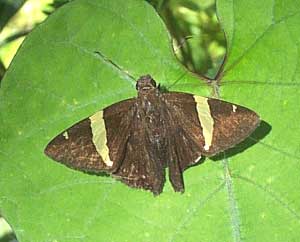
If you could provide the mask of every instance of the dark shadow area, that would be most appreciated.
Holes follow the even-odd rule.
[[[111,177],[111,175],[109,173],[92,171],[86,171],[78,170],[85,173],[89,175],[94,175],[104,177]],[[73,167],[72,169],[74,169]]]
[[[12,233],[5,235],[4,237],[0,238],[0,242],[17,242],[17,240],[14,234]]]
[[[239,153],[240,153],[249,148],[257,143],[270,133],[270,132],[272,128],[268,123],[262,120],[260,124],[257,128],[250,136],[240,143],[235,146],[231,148],[210,158],[211,159],[214,161],[222,160],[224,157],[224,152],[226,157],[231,157]]]
[[[2,79],[4,76],[6,70],[4,65],[2,61],[0,59],[0,86],[1,88],[1,83]]]

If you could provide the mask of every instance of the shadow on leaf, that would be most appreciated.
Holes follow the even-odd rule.
[[[239,153],[240,153],[249,148],[257,143],[270,133],[270,132],[272,128],[268,123],[262,120],[259,127],[247,138],[243,141],[237,145],[225,151],[210,158],[214,161],[217,161],[223,159],[225,158],[223,157],[231,157]]]

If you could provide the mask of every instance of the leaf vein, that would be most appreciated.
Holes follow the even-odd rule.
[[[233,185],[228,162],[227,158],[223,158],[223,168],[224,174],[225,186],[227,189],[229,208],[230,212],[232,229],[233,241],[236,242],[240,242],[242,241],[240,225],[241,225],[241,221],[238,208],[236,199],[234,193]]]
[[[169,239],[169,240],[167,241],[172,242],[176,239],[175,238],[185,226],[187,223],[191,221],[192,216],[194,216],[200,209],[201,208],[206,204],[224,187],[225,183],[223,181],[221,184],[217,186],[214,190],[205,197],[199,201],[196,205],[197,206],[189,206],[191,207],[187,210],[190,211],[179,221],[182,221],[178,224],[176,229],[175,230],[175,231]]]
[[[234,68],[237,64],[241,62],[241,61],[259,42],[271,29],[277,26],[277,25],[298,14],[300,14],[300,11],[299,11],[292,14],[288,15],[281,19],[277,21],[272,23],[262,32],[260,36],[259,36],[254,40],[252,44],[251,43],[247,49],[246,48],[243,54],[239,57],[229,66],[224,71],[224,75],[229,71]],[[235,32],[235,29],[234,30]]]
[[[234,178],[236,178],[244,181],[250,184],[263,191],[272,198],[285,209],[292,214],[297,221],[300,222],[300,213],[298,212],[290,206],[289,205],[289,204],[281,199],[281,196],[278,195],[272,190],[266,186],[261,185],[249,178],[242,176],[238,175],[234,175]]]

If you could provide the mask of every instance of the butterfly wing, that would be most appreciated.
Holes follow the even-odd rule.
[[[163,94],[163,99],[166,104],[169,116],[172,121],[170,130],[176,130],[177,135],[172,136],[171,145],[173,157],[176,156],[181,170],[183,170],[199,161],[202,155],[207,156],[212,156],[220,152],[232,147],[240,142],[250,135],[259,124],[260,120],[256,113],[244,107],[223,101],[189,94],[172,92]]]
[[[104,172],[110,173],[115,178],[132,187],[141,188],[152,191],[154,194],[158,194],[162,191],[165,179],[165,173],[163,165],[157,161],[149,141],[149,138],[141,120],[136,116],[137,112],[135,103],[137,99],[130,99],[110,106],[79,122],[57,136],[48,144],[45,150],[45,154],[57,161],[66,165],[71,168],[95,173]]]
[[[81,121],[60,134],[47,145],[45,153],[52,158],[72,168],[92,172],[108,172],[129,186],[149,190],[156,194],[161,193],[165,180],[165,166],[169,166],[169,176],[175,191],[184,191],[182,173],[187,167],[199,162],[201,155],[211,156],[231,147],[245,139],[259,125],[259,118],[256,113],[244,107],[215,99],[210,99],[189,94],[173,93],[161,94],[162,104],[157,110],[161,113],[163,127],[157,134],[167,138],[164,142],[166,155],[162,155],[153,148],[153,140],[151,145],[149,134],[154,130],[148,130],[141,119],[141,115],[137,115],[137,99],[130,99],[112,105]],[[160,134],[163,129],[168,131],[168,135]],[[165,162],[161,157],[168,157]]]
[[[45,154],[57,161],[75,169],[96,173],[103,172],[112,172],[118,169],[123,159],[124,150],[129,136],[129,132],[135,107],[134,103],[136,99],[129,99],[112,105],[79,122],[66,130],[53,139],[47,146],[45,149]]]
[[[122,163],[118,170],[112,174],[116,177],[116,178],[129,186],[136,188],[142,188],[146,190],[150,190],[153,194],[157,195],[162,192],[163,187],[165,182],[165,168],[163,162],[159,158],[159,154],[155,150],[149,139],[147,127],[143,121],[143,115],[141,112],[139,115],[135,115],[132,123],[131,130],[124,154],[124,158]]]

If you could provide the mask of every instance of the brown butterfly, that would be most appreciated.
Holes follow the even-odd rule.
[[[96,173],[106,172],[131,187],[149,190],[156,195],[162,192],[165,181],[165,169],[169,168],[169,179],[175,191],[184,192],[183,171],[190,166],[199,162],[202,156],[212,156],[233,146],[240,142],[250,135],[260,123],[260,119],[256,113],[244,107],[223,101],[179,92],[162,93],[150,75],[139,77],[136,86],[138,97],[116,103],[77,123],[53,139],[46,147],[45,153],[55,160],[75,169]]]

